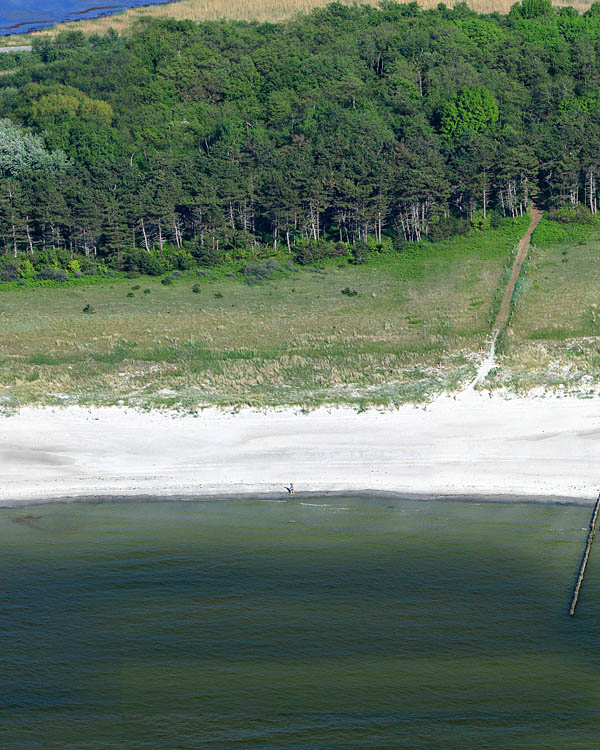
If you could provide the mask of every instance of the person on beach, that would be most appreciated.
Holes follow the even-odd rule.
[[[290,496],[293,496],[295,491],[294,492],[294,487],[292,483],[290,483],[289,487],[287,487],[285,488]]]

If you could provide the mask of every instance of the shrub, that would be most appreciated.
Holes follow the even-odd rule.
[[[131,291],[129,291],[126,296],[129,298],[133,298],[135,296],[133,292]]]
[[[13,263],[6,263],[0,272],[0,276],[3,281],[16,281],[19,277],[19,270],[17,265]]]
[[[173,266],[168,257],[154,251],[147,251],[141,248],[126,248],[123,252],[123,257],[122,264],[128,278],[137,278],[141,273],[153,276],[158,276],[172,270]]]
[[[194,293],[200,293],[200,289],[199,285],[195,284],[194,286],[193,284],[192,291]]]
[[[95,312],[95,308],[94,310],[93,306],[88,303],[89,304],[86,304],[82,311],[87,314],[94,314]]]
[[[562,224],[578,224],[587,223],[591,224],[594,222],[594,218],[588,208],[582,204],[580,204],[576,207],[565,206],[555,209],[550,212],[550,219],[560,222]]]
[[[191,253],[182,248],[176,248],[169,246],[164,246],[161,256],[168,259],[174,269],[189,270],[194,266],[194,259]]]
[[[359,242],[354,245],[351,250],[352,254],[351,258],[350,263],[354,265],[358,265],[366,263],[369,250],[369,247],[365,243]]]
[[[434,242],[449,238],[454,235],[467,233],[470,227],[470,222],[466,219],[450,215],[446,217],[442,216],[433,217],[429,234],[428,239]]]
[[[550,0],[522,0],[521,4],[517,3],[511,7],[511,14],[520,14],[523,18],[530,19],[542,16],[547,16],[553,14],[553,7]]]
[[[144,289],[143,292],[145,294],[150,294],[151,292],[151,290],[149,289]]]
[[[81,271],[86,275],[97,275],[101,269],[95,261],[88,257],[79,257],[79,263]]]
[[[393,247],[394,251],[398,252],[402,252],[408,248],[409,242],[405,239],[404,235],[399,233],[394,236],[393,241]]]
[[[170,277],[166,277],[162,279],[161,280],[161,284],[164,285],[168,285],[172,284],[172,280]]]
[[[497,211],[492,211],[490,214],[490,224],[492,228],[499,228],[502,222],[502,218],[501,214]]]
[[[18,273],[21,278],[34,278],[36,274],[35,268],[29,259],[25,259],[20,264]]]
[[[49,280],[61,282],[65,282],[68,281],[68,274],[62,269],[51,267],[45,267],[39,271],[36,275],[36,279],[41,280]]]
[[[135,291],[140,289],[140,285],[135,285],[130,288],[133,288],[131,289]]]
[[[223,257],[223,249],[218,247],[214,242],[208,241],[203,245],[199,240],[194,250],[194,256],[202,265],[209,266],[214,266],[219,264]]]
[[[40,267],[67,268],[71,260],[71,256],[70,251],[66,248],[48,248],[36,251],[36,265]]]
[[[334,242],[320,241],[318,242],[303,240],[298,241],[295,251],[295,261],[301,265],[308,265],[327,258],[339,258],[348,256],[348,248],[343,242]]]
[[[270,278],[273,274],[272,268],[268,266],[268,264],[264,263],[248,262],[244,269],[244,274],[248,277],[259,279],[265,279]]]
[[[341,293],[349,297],[354,297],[358,295],[357,291],[352,289],[349,287],[345,287],[345,288],[341,290]]]
[[[223,293],[219,292],[216,292],[214,295],[214,297],[218,299],[222,299],[224,297]]]

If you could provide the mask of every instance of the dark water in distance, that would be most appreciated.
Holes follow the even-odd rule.
[[[161,0],[87,0],[0,0],[0,34],[15,33],[21,33],[41,28],[61,22],[93,17],[107,14],[142,5],[161,4]]]
[[[0,579],[3,591],[0,609],[0,748],[22,749],[189,748],[561,748],[598,748],[600,721],[600,550],[593,549],[576,618],[566,615],[591,511],[588,507],[337,498],[320,500],[123,503],[53,505],[0,511]]]

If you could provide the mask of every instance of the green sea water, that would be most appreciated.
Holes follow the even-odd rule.
[[[576,618],[567,617],[570,596],[585,540],[591,508],[582,506],[336,498],[285,501],[143,502],[49,505],[0,511],[0,748],[152,749],[201,748],[595,748],[600,743],[600,549],[593,550]]]

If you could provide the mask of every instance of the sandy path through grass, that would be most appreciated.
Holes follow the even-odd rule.
[[[511,311],[511,302],[516,284],[521,272],[522,266],[527,256],[530,245],[531,236],[543,216],[543,212],[533,206],[530,211],[531,221],[525,233],[517,246],[517,254],[513,266],[511,276],[504,293],[499,311],[492,330],[492,338],[488,354],[479,367],[475,378],[469,385],[466,390],[471,391],[478,385],[484,381],[490,372],[496,365],[496,344],[498,337],[508,324]]]
[[[520,275],[523,264],[529,251],[531,235],[539,223],[543,215],[542,211],[533,206],[530,211],[531,218],[531,222],[527,230],[517,246],[517,254],[513,266],[511,277],[504,293],[499,311],[493,328],[495,338],[501,333],[509,321],[510,313],[510,305],[516,283]]]

